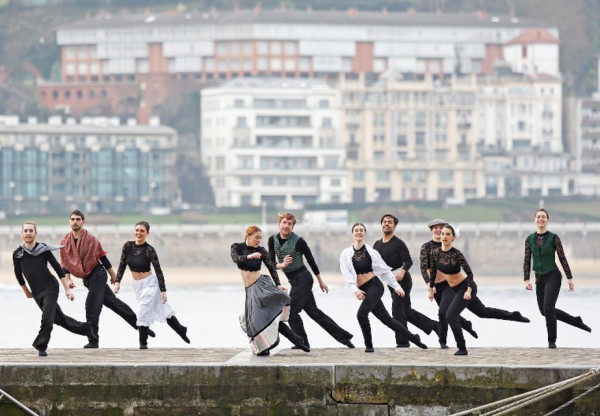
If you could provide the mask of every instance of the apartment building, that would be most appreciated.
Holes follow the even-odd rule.
[[[133,122],[121,126],[118,119],[96,118],[83,118],[79,123],[73,118],[50,117],[47,123],[39,123],[34,117],[23,123],[15,116],[0,116],[0,210],[17,213],[52,213],[65,212],[75,206],[91,212],[150,212],[151,207],[171,207],[177,196],[176,152],[177,146],[177,132],[171,128],[159,125],[157,120],[153,119],[152,125],[139,125]]]
[[[203,89],[201,96],[201,115],[202,119],[201,148],[202,159],[212,185],[216,206],[259,206],[264,203],[291,206],[320,202],[325,203],[347,202],[347,178],[343,163],[344,155],[340,130],[339,92],[321,80],[240,78],[236,80],[228,81],[218,87]]]
[[[398,73],[390,73],[371,85],[363,76],[356,79],[344,79],[339,86],[342,95],[343,123],[347,165],[352,202],[383,202],[387,201],[463,199],[485,197],[484,166],[476,147],[476,102],[477,86],[475,77],[436,79],[430,76],[409,76]]]
[[[459,70],[463,74],[491,74],[494,61],[509,60],[516,71],[559,75],[558,58],[559,45],[557,28],[530,20],[488,15],[482,12],[477,14],[372,12],[351,9],[345,11],[287,10],[261,10],[257,7],[251,10],[192,12],[187,11],[139,15],[102,15],[64,25],[57,30],[57,42],[61,49],[61,82],[39,81],[38,98],[48,108],[68,108],[75,112],[84,112],[100,105],[111,106],[116,112],[136,108],[141,119],[148,119],[154,106],[163,102],[170,93],[234,78],[248,77],[328,78],[344,74],[380,74],[389,70],[421,74],[430,73],[442,78]]]

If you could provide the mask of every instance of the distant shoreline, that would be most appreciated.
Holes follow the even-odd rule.
[[[242,280],[236,268],[234,264],[231,268],[215,267],[163,267],[167,287],[198,286],[204,286],[237,285],[242,286]],[[523,286],[522,276],[476,276],[475,280],[482,285],[507,286]],[[590,276],[580,277],[574,276],[575,290],[579,287],[600,287],[600,281],[599,277]],[[13,285],[18,286],[12,268],[2,268],[0,272],[0,285]],[[344,282],[340,273],[332,272],[324,272],[321,274],[326,284],[334,286],[343,286]],[[425,286],[420,274],[412,272],[413,287]],[[124,286],[130,285],[131,278],[127,270],[124,279]],[[284,285],[289,286],[286,278],[280,273]],[[77,285],[79,279],[74,281]],[[566,285],[565,280],[562,285]]]

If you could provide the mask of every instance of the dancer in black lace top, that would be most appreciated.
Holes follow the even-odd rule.
[[[556,349],[557,327],[557,320],[561,321],[591,333],[591,328],[584,324],[580,316],[575,317],[555,307],[560,290],[562,280],[562,276],[555,262],[555,258],[557,255],[567,277],[569,292],[574,290],[573,277],[560,240],[559,236],[547,230],[547,226],[549,222],[549,213],[544,209],[539,209],[535,216],[535,223],[538,231],[528,236],[525,241],[524,276],[526,290],[533,290],[530,280],[532,257],[536,283],[536,296],[539,310],[545,318],[548,335],[548,342],[549,348]]]
[[[258,226],[249,226],[246,230],[244,243],[232,243],[231,248],[231,258],[238,268],[246,289],[245,313],[240,316],[240,324],[248,336],[251,349],[254,354],[261,356],[266,356],[270,354],[270,350],[278,346],[280,333],[290,340],[295,346],[309,353],[310,349],[303,343],[302,338],[291,330],[284,322],[288,320],[289,312],[290,298],[285,289],[280,283],[276,268],[270,259],[267,250],[260,246],[262,238],[262,232]],[[271,276],[260,274],[261,263],[265,264]]]
[[[147,243],[146,239],[150,232],[150,224],[145,221],[139,221],[135,226],[135,241],[129,241],[124,244],[114,286],[114,292],[118,293],[125,269],[128,265],[134,280],[133,286],[139,306],[139,312],[137,316],[137,324],[139,328],[139,337],[140,349],[147,349],[148,329],[153,322],[166,322],[186,343],[190,343],[187,333],[187,328],[182,325],[175,316],[175,312],[167,302],[167,297],[165,281],[156,250]],[[150,269],[154,268],[154,274]]]
[[[433,260],[437,252],[441,247],[441,232],[447,221],[440,219],[433,219],[428,225],[432,235],[432,239],[422,245],[420,252],[420,270],[425,283],[429,285],[431,279],[435,285],[435,292],[434,299],[438,305],[438,314],[439,319],[438,330],[438,338],[441,349],[448,349],[447,343],[448,325],[445,315],[439,308],[442,303],[448,305],[454,297],[454,293],[449,286],[447,281],[440,275],[439,279],[434,275],[430,276]],[[478,334],[474,330],[471,322],[460,316],[459,319],[461,327],[475,338],[478,338]]]
[[[481,318],[490,318],[523,322],[530,322],[527,318],[523,317],[519,311],[511,312],[485,306],[477,296],[477,286],[473,278],[473,274],[470,267],[463,254],[451,246],[456,236],[455,229],[450,225],[445,225],[441,235],[442,243],[441,248],[437,251],[432,263],[431,276],[436,276],[436,280],[430,280],[429,298],[433,298],[436,290],[434,281],[441,278],[445,279],[455,294],[449,303],[443,301],[440,307],[440,316],[444,315],[450,326],[457,344],[458,350],[454,355],[468,355],[466,345],[459,319],[461,312],[466,308]]]

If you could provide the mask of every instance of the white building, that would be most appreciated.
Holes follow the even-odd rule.
[[[259,206],[263,203],[283,205],[290,205],[321,202],[347,202],[347,181],[344,166],[344,152],[340,136],[339,92],[318,80],[270,79],[236,79],[217,87],[204,89],[201,94],[202,137],[201,142],[202,158],[212,185],[217,206]]]

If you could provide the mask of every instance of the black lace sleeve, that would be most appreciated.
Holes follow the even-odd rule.
[[[238,253],[240,252],[239,247],[239,243],[233,243],[231,246],[231,252],[230,250],[231,257],[233,262],[237,264],[246,260],[247,260],[247,255]]]
[[[166,286],[164,276],[158,257],[156,250],[149,244],[146,251],[146,254],[152,265],[154,269],[155,274],[156,274],[159,286],[161,292],[166,292]]]
[[[572,279],[573,277],[563,248],[562,243],[558,235],[555,234],[554,239],[554,244],[557,255],[565,273],[568,280]]]
[[[525,241],[525,246],[524,261],[523,265],[524,279],[526,281],[530,279],[531,273],[531,261],[532,253],[530,244],[529,240],[529,236]]]
[[[269,271],[270,274],[276,286],[278,286],[281,284],[276,268],[274,264],[271,260],[268,252],[264,247],[260,246],[257,251],[261,253],[261,258],[263,262]]]
[[[460,266],[467,275],[467,284],[470,288],[472,286],[473,278],[473,273],[463,253],[457,250],[458,254],[458,261]]]
[[[428,259],[429,265],[430,274],[429,285],[431,287],[435,287],[435,277],[437,273],[437,261],[436,257],[432,254]]]
[[[430,284],[430,277],[428,271],[431,267],[429,259],[429,251],[426,243],[422,245],[419,258],[420,262],[420,268],[421,274],[426,284]]]
[[[119,264],[116,275],[116,282],[121,282],[125,271],[127,266],[126,260],[127,258],[127,249],[129,242],[127,242],[123,245],[122,252],[120,258]]]

